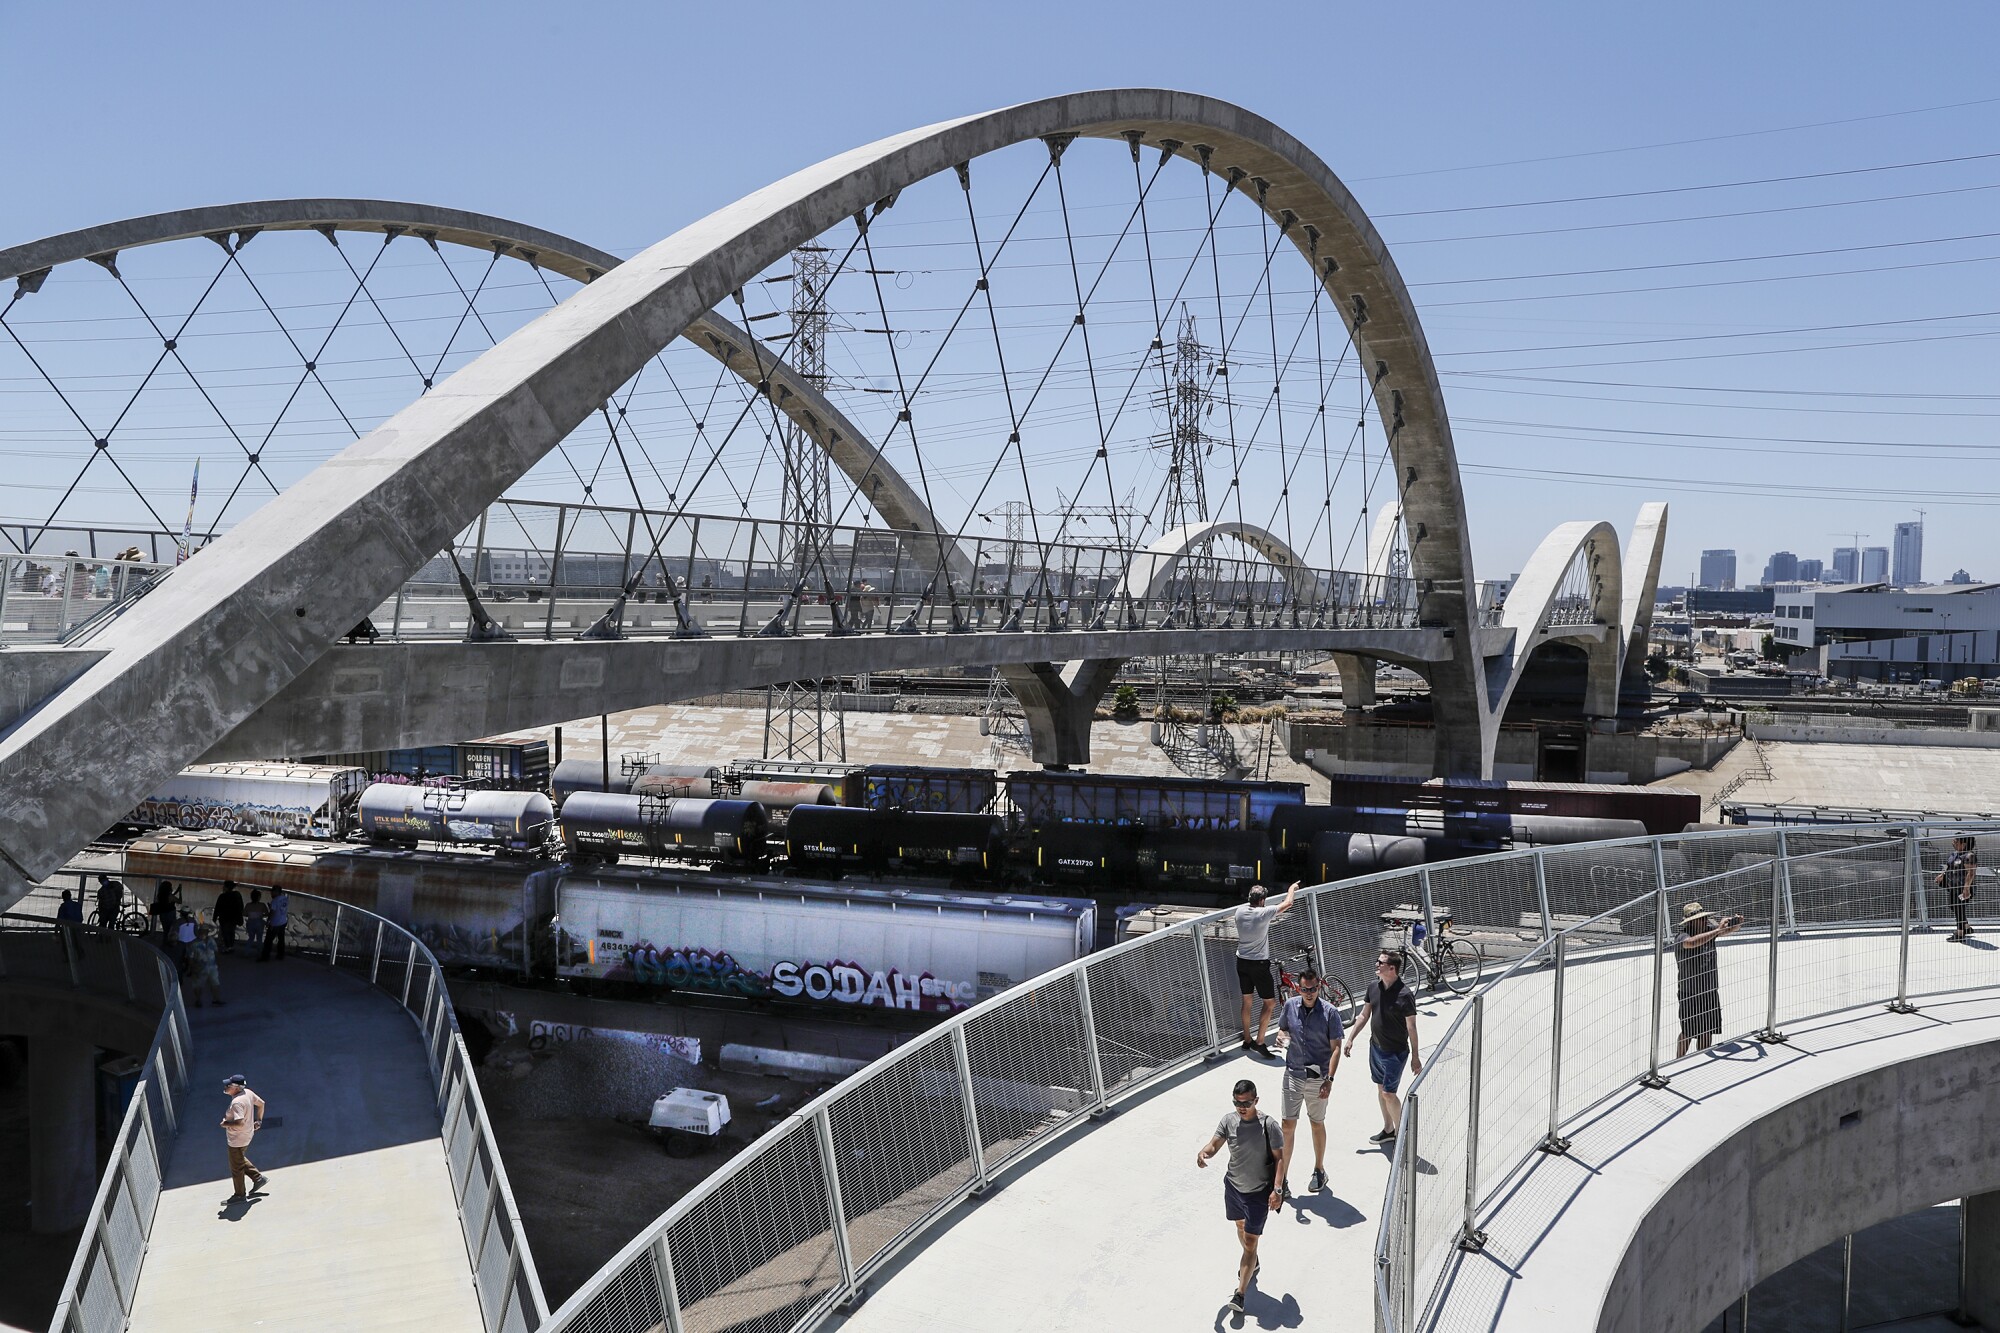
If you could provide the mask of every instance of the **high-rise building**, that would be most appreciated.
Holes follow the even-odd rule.
[[[1787,551],[1777,551],[1771,556],[1764,571],[1763,582],[1767,584],[1796,581],[1799,577],[1799,560],[1795,553]]]
[[[1840,547],[1833,550],[1832,557],[1832,581],[1838,584],[1852,583],[1857,581],[1859,573],[1859,553],[1856,547]]]
[[[1704,550],[1701,554],[1698,582],[1701,587],[1713,589],[1733,589],[1736,585],[1736,552],[1732,549]]]
[[[1921,521],[1899,523],[1895,526],[1891,581],[1899,587],[1922,585],[1923,525]]]
[[[1889,574],[1889,548],[1876,546],[1862,549],[1859,582],[1868,583],[1887,581]]]
[[[1817,559],[1803,558],[1798,561],[1797,574],[1798,581],[1813,583],[1820,582],[1824,574],[1824,562]]]
[[[1968,572],[1962,568],[1958,568],[1951,576],[1949,582],[1955,585],[1969,584],[1974,581]]]

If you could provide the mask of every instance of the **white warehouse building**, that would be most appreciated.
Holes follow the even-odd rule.
[[[1878,583],[1809,586],[1775,593],[1773,634],[1777,646],[1803,655],[1829,678],[1886,681],[2000,676],[2000,583],[1943,584],[1900,590]]]

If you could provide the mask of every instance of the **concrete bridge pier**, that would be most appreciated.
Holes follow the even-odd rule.
[[[1959,1318],[1982,1328],[2000,1328],[2000,1190],[1968,1196],[1962,1200],[1962,1245]]]
[[[1076,661],[1060,665],[1050,662],[1001,665],[999,671],[1023,709],[1029,733],[1032,759],[1045,767],[1058,769],[1088,763],[1090,733],[1095,711],[1125,659],[1111,658]]]
[[[1352,654],[1332,654],[1331,660],[1338,674],[1341,700],[1344,708],[1351,710],[1373,705],[1377,700],[1375,660]]]
[[[80,1227],[89,1211],[97,1184],[95,1068],[96,1047],[85,1041],[51,1035],[28,1038],[30,1184],[32,1203],[31,1230],[44,1234],[65,1232]]]

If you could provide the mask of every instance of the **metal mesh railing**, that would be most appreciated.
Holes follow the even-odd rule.
[[[1978,949],[1954,948],[1960,897],[1973,933],[1993,922],[1973,848],[1959,841],[1981,830],[1906,826],[1691,834],[1471,861],[1430,871],[1427,890],[1474,903],[1483,884],[1512,884],[1525,932],[1531,912],[1545,913],[1550,934],[1502,969],[1489,961],[1481,990],[1432,1049],[1408,1096],[1376,1243],[1377,1328],[1392,1333],[1442,1327],[1459,1252],[1489,1243],[1480,1225],[1536,1150],[1566,1152],[1566,1131],[1634,1082],[1665,1084],[1682,1052],[1725,1038],[1783,1042],[1784,1025],[1877,1003],[1908,1011],[1910,998],[1992,985]],[[1340,910],[1348,885],[1322,890],[1321,909]],[[1740,917],[1708,950],[1699,943],[1710,929]],[[1504,911],[1505,891],[1486,900]]]
[[[172,1153],[188,1080],[189,1029],[178,981],[169,960],[150,944],[122,933],[32,917],[0,914],[0,985],[23,984],[58,988],[107,997],[160,1016],[125,1111],[49,1326],[52,1333],[122,1333],[127,1326],[154,1217],[165,1166]]]
[[[291,893],[288,952],[316,960],[361,979],[399,1003],[417,1024],[433,1077],[442,1137],[485,1328],[491,1333],[538,1330],[548,1319],[548,1311],[522,1222],[450,1001],[441,965],[421,940],[395,923],[358,907],[311,895]]]
[[[1378,1327],[1394,1331],[1421,1327],[1462,1242],[1477,1242],[1479,1215],[1540,1145],[1562,1150],[1562,1128],[1621,1089],[1672,1065],[1682,1024],[1676,936],[1687,901],[1746,916],[1749,923],[1716,945],[1715,1032],[1742,1034],[1864,1003],[1990,983],[1975,972],[1976,956],[1912,959],[1907,939],[1953,920],[1935,885],[1928,910],[1917,887],[1946,872],[1948,832],[1846,828],[1831,831],[1731,830],[1531,851],[1385,873],[1308,890],[1272,930],[1273,958],[1312,956],[1353,991],[1372,975],[1376,951],[1449,942],[1478,988],[1443,1037],[1430,1045],[1406,1103],[1375,1251]],[[1045,975],[959,1015],[810,1103],[670,1208],[547,1320],[549,1330],[603,1333],[737,1329],[775,1332],[818,1327],[904,1246],[1019,1156],[1169,1073],[1239,1039],[1233,920],[1225,910],[1143,937]],[[1898,966],[1838,955],[1860,936],[1880,955],[1883,936],[1901,937]],[[1443,986],[1454,979],[1443,968],[1412,983]]]

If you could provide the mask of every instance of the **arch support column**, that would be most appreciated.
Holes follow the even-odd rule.
[[[1340,695],[1343,706],[1348,709],[1355,709],[1372,705],[1377,702],[1375,660],[1351,654],[1335,654],[1330,657],[1339,677]]]
[[[1024,711],[1029,733],[1032,759],[1047,768],[1062,768],[1089,763],[1090,737],[1095,710],[1126,659],[1109,658],[1076,661],[1060,665],[1049,662],[1003,665],[998,669]]]

